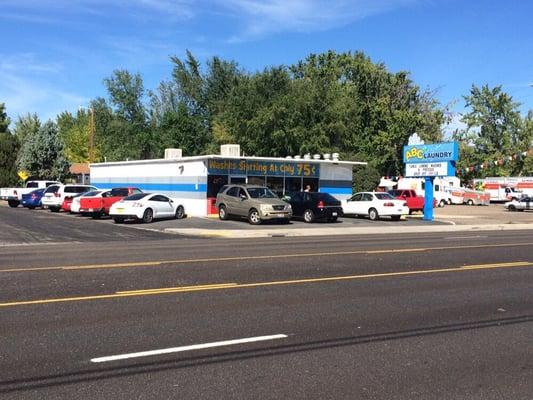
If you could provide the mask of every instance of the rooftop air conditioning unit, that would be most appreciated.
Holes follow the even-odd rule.
[[[333,161],[339,161],[339,153],[332,153],[332,157]]]
[[[294,159],[298,159],[297,160],[301,159],[301,156],[299,155],[294,155]]]
[[[220,146],[220,154],[221,156],[230,157],[240,157],[240,145],[236,144],[226,144]]]
[[[307,160],[311,159],[311,155],[308,153],[304,155],[304,159]]]
[[[290,159],[294,158],[290,155],[289,155],[284,158],[288,159]]]
[[[314,160],[320,160],[321,157],[320,154],[314,154],[313,157]]]
[[[324,153],[323,155],[323,159],[325,160],[329,160],[331,155],[329,154],[331,153]]]
[[[182,158],[182,149],[172,148],[166,148],[164,154],[164,159],[177,159]]]

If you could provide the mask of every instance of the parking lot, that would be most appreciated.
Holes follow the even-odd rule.
[[[0,206],[0,213],[5,227],[0,234],[0,244],[47,242],[62,241],[93,241],[147,239],[161,239],[176,238],[176,234],[188,236],[223,236],[227,232],[231,232],[233,237],[240,235],[244,237],[266,232],[270,235],[284,234],[307,235],[355,233],[359,230],[386,233],[392,230],[396,232],[406,231],[420,227],[431,227],[435,228],[453,225],[472,225],[481,227],[496,224],[500,225],[533,224],[533,212],[511,212],[505,211],[502,204],[492,204],[488,206],[449,206],[435,209],[435,220],[431,222],[423,220],[421,213],[413,214],[399,221],[393,221],[387,218],[377,221],[371,221],[366,218],[343,217],[334,223],[317,222],[309,224],[299,220],[293,220],[288,224],[278,224],[274,222],[266,222],[258,226],[250,225],[244,220],[233,219],[221,222],[217,217],[192,217],[179,220],[174,219],[162,220],[147,224],[132,221],[119,225],[115,224],[112,219],[104,217],[96,220],[76,214],[62,213],[52,213],[47,210],[30,210],[20,207],[14,209],[7,207],[3,201]]]

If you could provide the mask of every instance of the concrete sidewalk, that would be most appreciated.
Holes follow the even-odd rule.
[[[500,231],[507,230],[533,230],[533,224],[485,224],[483,225],[442,225],[412,226],[346,227],[327,227],[312,229],[301,228],[295,229],[269,229],[267,228],[259,230],[235,229],[224,230],[218,229],[178,228],[165,228],[164,232],[183,235],[201,237],[238,238],[256,238],[279,237],[327,236],[352,235],[404,234],[415,233],[444,232]]]

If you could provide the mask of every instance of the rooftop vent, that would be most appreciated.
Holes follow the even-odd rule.
[[[177,159],[182,158],[182,149],[172,148],[166,148],[164,154],[164,159]]]
[[[232,157],[240,157],[240,145],[236,144],[226,144],[220,146],[220,154],[221,156]]]

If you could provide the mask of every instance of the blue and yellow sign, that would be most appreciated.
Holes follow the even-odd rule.
[[[293,162],[251,160],[241,159],[243,160],[227,159],[208,159],[208,173],[216,175],[238,175],[261,176],[278,176],[301,177],[319,177],[320,171],[320,165],[315,163]]]
[[[403,159],[405,163],[431,163],[449,161],[457,161],[459,157],[459,147],[457,142],[446,142],[442,143],[417,145],[405,145],[403,151]]]

